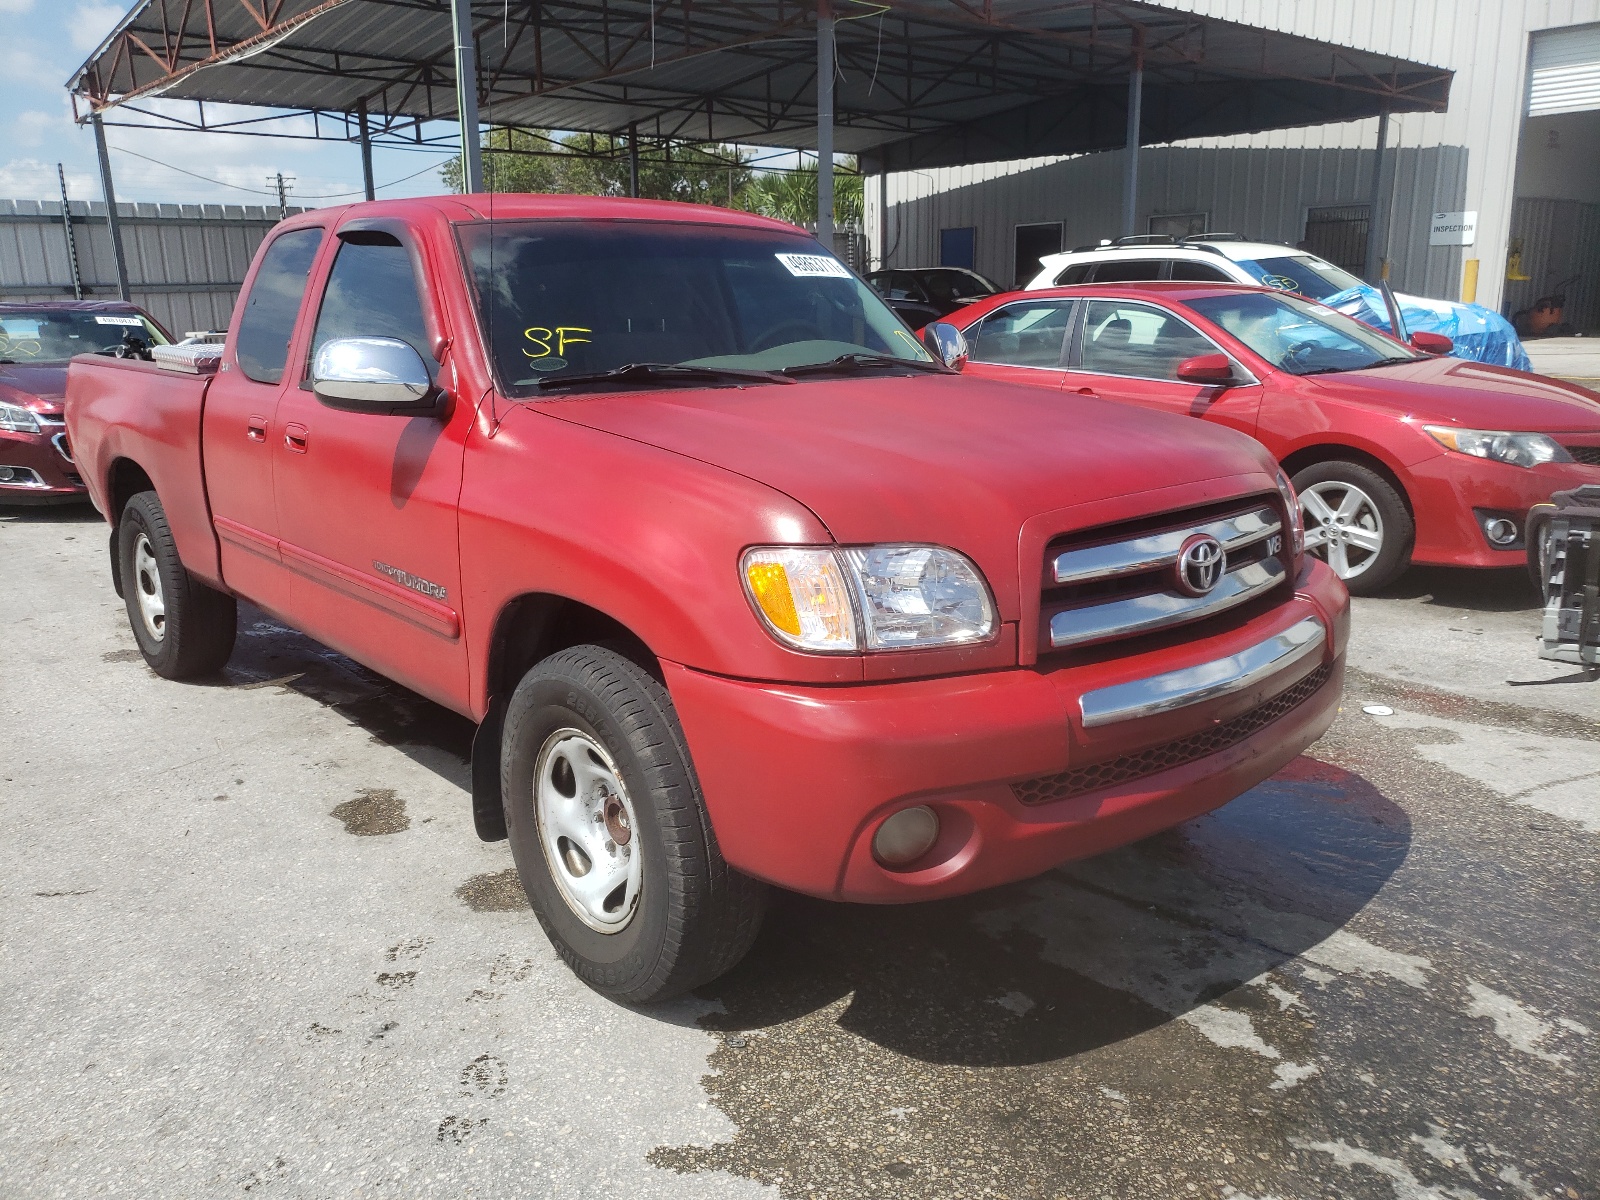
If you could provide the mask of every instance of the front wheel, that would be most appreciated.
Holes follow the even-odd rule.
[[[120,572],[127,612],[141,654],[149,667],[165,679],[180,680],[216,673],[229,660],[237,635],[236,599],[208,586],[184,568],[157,493],[147,490],[129,498],[117,529]]]
[[[708,982],[737,964],[753,941],[764,913],[766,887],[732,869],[720,855],[671,699],[662,684],[635,663],[605,647],[586,645],[562,650],[534,666],[517,686],[506,711],[502,747],[502,792],[511,849],[529,902],[558,952],[583,981],[604,994],[633,1004],[661,1000]]]
[[[1378,473],[1359,463],[1339,460],[1317,463],[1298,472],[1293,481],[1299,496],[1305,527],[1306,550],[1325,560],[1353,594],[1368,595],[1390,583],[1408,567],[1415,529],[1411,515],[1398,491]]]

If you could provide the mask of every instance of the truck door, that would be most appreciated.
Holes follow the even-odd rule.
[[[1064,384],[1065,390],[1129,402],[1182,415],[1204,417],[1254,436],[1261,399],[1261,385],[1252,383],[1223,387],[1178,380],[1176,367],[1186,359],[1225,352],[1209,338],[1172,311],[1146,302],[1095,299],[1084,301],[1084,318]]]
[[[1065,358],[1075,301],[1068,299],[1021,300],[992,311],[967,332],[970,356],[965,374],[1057,389],[1065,376]]]
[[[285,567],[294,575],[293,612],[296,624],[312,636],[437,701],[460,708],[467,690],[467,659],[461,628],[457,514],[464,442],[474,414],[468,398],[453,396],[444,418],[343,411],[323,405],[310,387],[310,366],[318,348],[333,338],[372,336],[398,338],[414,346],[438,382],[434,348],[441,344],[426,264],[413,236],[398,222],[370,219],[342,229],[324,283],[313,303],[313,334],[277,412],[281,429],[273,447],[278,524]]]
[[[219,541],[223,579],[231,589],[269,609],[285,613],[291,588],[279,555],[273,477],[275,416],[281,393],[299,377],[289,370],[290,384],[283,382],[310,274],[326,230],[319,226],[290,229],[278,235],[262,249],[241,310],[230,349],[207,390],[202,422],[202,446],[207,492]]]

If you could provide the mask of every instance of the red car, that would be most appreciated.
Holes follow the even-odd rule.
[[[123,345],[130,334],[148,345],[168,342],[165,332],[141,310],[123,302],[64,301],[0,305],[0,504],[82,499],[87,493],[75,465],[65,430],[63,408],[68,360],[76,354],[108,351]]]
[[[1524,528],[1527,511],[1558,490],[1600,481],[1600,395],[1581,387],[1500,367],[1440,356],[1451,348],[1447,338],[1419,332],[1410,347],[1311,300],[1266,289],[1230,284],[1148,283],[1070,287],[1001,295],[975,303],[945,318],[968,338],[969,374],[1137,404],[1231,426],[1258,438],[1290,474],[1301,499],[1309,550],[1327,560],[1354,593],[1378,590],[1413,562],[1468,567],[1516,567],[1525,563]]]
[[[78,357],[69,372],[67,419],[94,502],[114,525],[113,573],[146,664],[168,679],[216,672],[232,653],[238,596],[475,722],[472,809],[480,837],[507,837],[530,902],[562,956],[595,988],[637,1002],[693,987],[733,965],[755,936],[766,883],[845,901],[905,902],[963,894],[1143,837],[1221,805],[1280,769],[1329,727],[1339,701],[1348,629],[1348,594],[1325,564],[1304,558],[1289,481],[1259,444],[1232,431],[960,376],[930,355],[869,288],[801,229],[723,209],[620,199],[496,195],[390,201],[306,212],[277,225],[258,253],[227,336],[214,372],[187,374],[144,362]]]

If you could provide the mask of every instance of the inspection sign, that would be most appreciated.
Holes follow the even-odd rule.
[[[1452,245],[1470,246],[1474,244],[1477,219],[1477,211],[1434,213],[1431,217],[1429,246]]]

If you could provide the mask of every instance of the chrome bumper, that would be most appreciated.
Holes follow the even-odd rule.
[[[1263,680],[1294,665],[1321,656],[1328,635],[1320,618],[1308,617],[1276,635],[1228,657],[1184,669],[1085,693],[1079,700],[1085,727],[1096,727],[1153,715],[1224,697],[1249,688]],[[1284,689],[1298,681],[1298,676],[1282,680]]]

